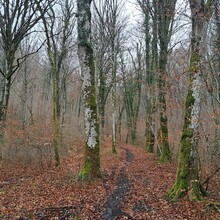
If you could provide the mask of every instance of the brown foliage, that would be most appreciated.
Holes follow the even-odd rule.
[[[212,210],[205,208],[205,202],[197,203],[189,202],[185,199],[175,203],[170,203],[164,196],[168,187],[173,183],[175,176],[175,169],[173,164],[161,165],[156,162],[156,158],[151,154],[144,153],[143,149],[124,144],[119,144],[118,155],[111,155],[111,141],[108,139],[101,144],[101,163],[103,178],[92,182],[76,182],[76,176],[82,164],[83,151],[70,150],[71,155],[62,159],[59,167],[50,167],[42,169],[38,167],[26,168],[19,166],[2,166],[0,180],[0,218],[7,219],[17,219],[21,217],[29,219],[38,219],[43,216],[47,219],[59,219],[63,216],[81,219],[103,219],[103,213],[106,208],[106,200],[117,187],[117,179],[123,169],[123,175],[128,179],[130,187],[125,193],[124,197],[120,204],[121,213],[113,219],[192,219],[217,219],[219,215]],[[131,153],[132,157],[126,159],[126,151]],[[76,142],[75,147],[81,148],[81,142]]]

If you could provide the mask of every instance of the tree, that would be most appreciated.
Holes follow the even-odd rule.
[[[32,124],[34,123],[33,116],[32,108],[30,100],[31,95],[33,95],[30,88],[32,83],[31,82],[31,74],[32,70],[31,67],[33,63],[31,59],[33,56],[30,57],[27,57],[24,62],[21,68],[19,68],[19,73],[17,73],[21,76],[17,79],[22,81],[22,91],[20,96],[21,100],[22,110],[21,108],[22,126],[25,131],[27,125]],[[19,52],[21,53],[21,56],[29,56],[27,55],[34,51],[37,49],[33,46],[36,44],[31,37],[26,37],[22,42],[20,46]],[[27,116],[30,115],[29,117]]]
[[[191,42],[191,52],[190,57],[189,76],[188,89],[185,104],[185,111],[184,124],[181,137],[179,149],[178,164],[176,180],[173,186],[169,191],[168,196],[172,199],[176,199],[188,193],[191,200],[200,200],[202,195],[204,195],[204,191],[201,184],[199,173],[198,143],[199,135],[199,126],[201,106],[201,95],[203,68],[203,57],[205,53],[204,47],[204,43],[207,35],[207,29],[210,18],[212,13],[211,12],[212,1],[208,0],[205,5],[203,0],[189,0],[191,12],[192,25]]]
[[[85,126],[85,158],[84,165],[81,170],[79,174],[79,179],[90,179],[100,177],[101,173],[100,168],[100,154],[99,131],[99,124],[97,112],[96,94],[95,73],[95,67],[94,62],[93,49],[91,43],[91,12],[90,8],[91,4],[91,0],[77,0],[77,4],[78,12],[77,16],[78,26],[78,53],[83,81],[83,98],[84,110],[85,118],[84,116]]]
[[[112,87],[110,82],[109,84],[108,82],[108,77],[110,73],[110,60],[111,58],[108,53],[109,49],[109,37],[107,32],[106,29],[109,24],[107,22],[107,15],[109,12],[107,5],[108,7],[108,2],[106,1],[98,1],[100,2],[93,1],[94,8],[95,13],[94,14],[92,26],[93,32],[94,57],[96,62],[97,88],[97,98],[98,104],[99,114],[101,125],[101,132],[104,136],[105,118],[105,107],[107,99]]]
[[[61,87],[60,82],[62,78],[62,66],[64,61],[67,56],[71,46],[71,37],[74,25],[74,21],[73,16],[74,16],[73,9],[73,4],[71,4],[69,0],[65,0],[65,1],[59,4],[54,5],[50,5],[48,10],[46,14],[43,13],[43,10],[39,4],[40,13],[42,14],[42,18],[44,27],[44,32],[46,37],[47,49],[47,53],[51,69],[53,83],[53,135],[54,149],[56,165],[59,165],[60,161],[59,156],[59,148],[60,140],[59,142],[60,132],[60,127],[61,103],[60,99],[61,93]],[[59,19],[56,15],[56,12],[60,14]],[[57,10],[60,9],[60,11]]]
[[[126,68],[122,66],[123,82],[124,97],[125,109],[127,117],[127,128],[128,126],[127,142],[130,137],[131,141],[131,144],[135,145],[137,142],[137,123],[139,115],[141,103],[142,81],[143,76],[144,72],[143,51],[143,47],[141,42],[135,42],[134,49],[136,51],[128,51],[131,60],[127,61],[132,64],[130,68],[126,70]],[[124,61],[123,57],[121,57],[122,61],[121,61],[123,66],[124,65]]]
[[[30,54],[26,54],[23,56],[19,56],[17,52],[22,41],[25,37],[31,34],[34,26],[38,23],[41,18],[41,14],[37,13],[37,7],[36,0],[20,0],[14,1],[10,0],[0,1],[1,12],[0,10],[0,29],[1,39],[0,43],[3,54],[4,60],[4,65],[0,68],[0,72],[3,77],[3,82],[1,95],[0,102],[0,108],[1,136],[3,135],[4,125],[6,118],[12,80],[13,75],[14,75],[25,60]],[[46,13],[48,6],[54,0],[39,0],[38,3],[44,5],[43,13]]]
[[[157,21],[158,23],[157,16],[158,16],[157,11],[157,0],[153,0],[152,5],[149,0],[138,0],[138,3],[144,15],[144,22],[143,22],[145,38],[145,73],[146,71],[145,77],[146,83],[145,87],[146,95],[146,124],[145,131],[146,143],[146,147],[145,147],[147,152],[153,152],[153,149],[155,140],[154,127],[153,116],[155,104],[155,96],[153,88],[154,87],[158,64],[157,32]],[[151,32],[150,34],[151,29],[150,22],[152,18],[152,41],[151,38]]]
[[[159,78],[158,80],[159,98],[160,124],[161,144],[160,148],[161,148],[160,162],[164,162],[168,161],[171,159],[169,143],[168,142],[168,124],[166,108],[166,78],[167,74],[166,69],[169,51],[168,48],[171,37],[173,24],[174,14],[175,16],[175,10],[176,0],[171,0],[165,1],[159,0],[157,5],[158,9],[158,35],[160,48],[159,57]]]
[[[122,12],[123,5],[123,1],[119,2],[118,0],[108,0],[104,1],[100,1],[96,4],[94,4],[96,15],[94,22],[94,26],[96,30],[94,31],[94,35],[95,52],[96,66],[97,64],[98,86],[99,90],[98,92],[99,110],[101,117],[101,124],[103,129],[104,123],[105,105],[108,95],[111,90],[112,106],[112,152],[116,154],[116,127],[117,117],[116,104],[117,100],[116,93],[116,79],[118,67],[118,57],[122,42],[123,38],[123,32],[125,28],[125,18],[121,16]],[[107,77],[108,73],[110,76],[110,82],[107,86]]]

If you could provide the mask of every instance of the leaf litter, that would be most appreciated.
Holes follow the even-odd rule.
[[[139,220],[151,219],[160,220],[176,220],[180,219],[195,220],[217,220],[220,216],[217,212],[206,207],[206,201],[196,203],[188,201],[187,198],[182,199],[175,203],[168,201],[165,196],[167,189],[172,186],[175,179],[175,164],[159,164],[153,154],[145,153],[143,149],[123,143],[118,144],[118,154],[115,155],[111,154],[111,140],[106,138],[101,147],[101,163],[103,178],[98,180],[87,182],[76,182],[76,175],[82,163],[83,153],[74,153],[68,157],[62,160],[62,165],[58,167],[49,167],[42,169],[35,167],[26,168],[19,166],[15,167],[2,165],[1,169],[0,186],[0,219],[15,220],[15,219],[24,220],[34,219],[39,220],[55,219],[62,220],[68,219],[87,220],[102,220],[130,219]]]

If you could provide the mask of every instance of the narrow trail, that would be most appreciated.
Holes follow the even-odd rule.
[[[172,164],[158,164],[154,155],[145,153],[143,149],[126,144],[122,144],[121,147],[123,149],[125,162],[120,171],[116,183],[116,189],[109,196],[105,204],[105,209],[102,215],[102,220],[122,220],[126,219],[141,220],[211,220],[217,220],[216,215],[211,216],[211,210],[206,210],[204,206],[200,203],[194,203],[187,200],[181,200],[175,203],[168,201],[165,196],[167,189],[173,184],[175,177],[175,166]]]
[[[122,167],[117,178],[116,184],[116,188],[114,192],[108,197],[104,207],[106,207],[102,215],[103,220],[112,220],[116,217],[123,216],[127,216],[129,220],[130,218],[130,216],[121,210],[120,206],[124,199],[126,194],[129,193],[131,187],[125,170],[125,167]],[[125,165],[123,166],[129,166],[129,165],[132,161],[133,157],[132,153],[127,149],[125,149]]]
[[[220,219],[220,215],[210,209],[207,209],[205,202],[195,203],[189,202],[187,198],[171,204],[165,197],[166,192],[173,183],[175,179],[175,165],[171,164],[159,164],[153,154],[148,154],[141,148],[122,143],[118,147],[118,155],[111,154],[111,140],[107,139],[103,144],[101,150],[101,165],[103,173],[103,178],[94,181],[76,182],[74,174],[78,173],[75,167],[79,166],[73,156],[69,157],[67,161],[57,168],[48,169],[43,171],[37,175],[34,173],[23,173],[22,175],[17,175],[11,180],[0,175],[0,183],[8,182],[5,184],[0,184],[0,220],[70,220],[74,219],[79,220],[123,220],[127,219],[136,220],[215,220]],[[19,170],[13,170],[15,175]]]

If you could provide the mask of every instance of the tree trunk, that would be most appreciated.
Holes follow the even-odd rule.
[[[106,78],[104,73],[103,70],[100,70],[99,78],[100,82],[99,89],[99,95],[98,93],[99,97],[98,96],[99,100],[99,113],[101,122],[101,126],[103,135],[104,135],[105,119],[105,106],[106,98],[105,100],[106,90]]]
[[[53,142],[54,148],[55,164],[57,167],[60,163],[59,152],[59,119],[57,105],[57,73],[56,66],[54,62],[52,52],[50,47],[48,47],[48,55],[51,66],[52,75],[53,79]]]
[[[162,49],[160,53],[159,70],[159,82],[158,80],[159,86],[159,103],[160,115],[160,119],[161,139],[161,150],[160,161],[162,162],[166,162],[170,160],[171,159],[170,146],[169,148],[168,137],[168,124],[167,120],[166,103],[166,71],[167,55],[166,50],[167,50],[166,48],[164,52]]]
[[[161,138],[161,152],[160,161],[162,162],[166,162],[170,160],[171,159],[171,155],[170,150],[168,139],[168,127],[166,107],[166,77],[167,75],[166,68],[168,56],[168,47],[170,40],[172,32],[173,18],[174,20],[175,10],[176,0],[165,1],[159,0],[157,5],[158,9],[158,34],[160,43],[159,66],[159,77],[158,81],[159,97],[160,122]]]
[[[11,81],[11,77],[7,78],[4,78],[4,82],[2,90],[2,94],[0,102],[0,122],[3,122],[4,123],[6,119],[7,112],[9,99],[10,93]]]
[[[153,129],[153,99],[154,93],[152,87],[154,83],[154,77],[155,79],[154,73],[156,73],[157,63],[156,65],[157,55],[157,19],[156,21],[157,11],[156,3],[154,0],[153,4],[154,10],[153,25],[153,29],[152,50],[152,59],[150,59],[150,28],[149,24],[150,20],[150,5],[149,0],[148,0],[146,9],[145,14],[145,36],[146,64],[146,111],[145,132],[146,144],[145,148],[147,152],[152,153],[153,151],[154,143],[155,141],[155,137]]]
[[[117,153],[116,146],[116,79],[115,79],[114,79],[112,91],[112,153],[115,154]],[[113,77],[115,78],[115,76]]]
[[[112,85],[113,83],[112,90],[112,153],[115,154],[117,153],[116,146],[116,79],[117,63],[117,56],[116,51],[115,38],[113,37],[112,42],[112,61]],[[113,27],[113,35],[114,37],[115,35],[115,27]]]
[[[8,106],[10,92],[11,82],[11,78],[7,79],[8,78],[3,78],[4,82],[2,89],[2,94],[0,102],[0,161],[3,158],[2,151],[3,146],[4,142],[4,136],[6,123],[6,119]]]
[[[77,0],[78,16],[78,53],[81,69],[83,80],[83,93],[84,111],[85,115],[84,119],[85,123],[85,138],[86,136],[85,145],[85,158],[84,165],[80,171],[78,176],[80,180],[87,179],[91,179],[95,178],[100,177],[101,173],[100,168],[100,154],[99,131],[99,125],[97,113],[96,93],[95,78],[95,67],[94,63],[93,50],[91,44],[91,12],[90,10],[91,0]]]
[[[28,102],[28,81],[27,77],[28,73],[27,66],[27,60],[25,60],[24,65],[23,87],[23,91],[22,104],[22,121],[23,129],[25,129],[27,124],[27,118]]]
[[[153,97],[152,98],[153,94],[151,92],[147,101],[147,107],[146,124],[145,132],[146,138],[146,148],[145,148],[147,152],[152,153],[154,152],[154,147],[155,139],[153,117],[154,108]]]
[[[201,196],[205,194],[200,182],[199,171],[198,145],[199,133],[199,125],[201,106],[201,99],[202,77],[202,69],[203,71],[202,62],[202,57],[205,53],[203,46],[206,42],[202,41],[206,38],[207,32],[208,22],[210,18],[210,11],[211,5],[209,0],[205,6],[204,6],[200,0],[195,1],[193,0],[189,0],[191,9],[192,23],[191,51],[190,61],[189,76],[189,82],[187,95],[185,103],[185,113],[184,124],[181,137],[179,149],[178,164],[176,180],[173,186],[168,194],[171,199],[176,199],[182,196],[188,192],[189,198],[196,201],[201,199]]]

